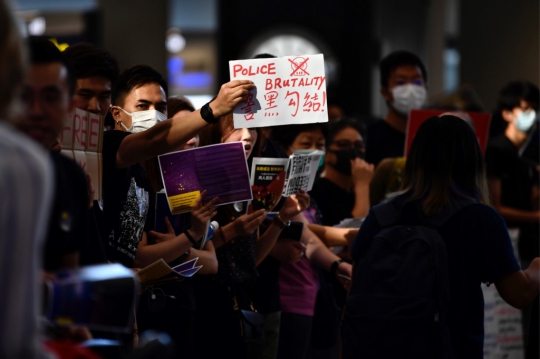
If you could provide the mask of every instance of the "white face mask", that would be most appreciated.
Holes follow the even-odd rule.
[[[427,95],[425,87],[413,84],[406,84],[404,85],[400,85],[395,87],[391,90],[393,95],[394,100],[392,104],[395,110],[404,115],[408,115],[411,109],[419,109],[424,105]]]
[[[536,114],[535,110],[531,110],[524,112],[523,110],[522,112],[518,114],[517,119],[514,125],[518,128],[517,129],[523,132],[528,132],[533,125],[534,125],[536,118]]]
[[[127,128],[124,124],[120,122],[120,125],[127,131],[132,133],[136,133],[144,131],[158,123],[168,118],[166,115],[156,110],[137,111],[130,113],[126,111],[120,107],[119,108],[126,114],[132,117],[132,124],[130,128]]]

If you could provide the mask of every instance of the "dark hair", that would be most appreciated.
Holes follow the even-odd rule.
[[[71,75],[70,71],[65,62],[59,49],[50,41],[44,38],[32,36],[28,38],[28,43],[30,55],[30,62],[32,65],[37,64],[42,64],[59,63],[66,67],[68,74],[68,78],[67,78],[69,89],[69,95],[72,96],[74,92],[75,88],[75,79]]]
[[[514,81],[509,83],[500,91],[498,101],[498,111],[507,110],[512,110],[515,108],[520,106],[520,101],[525,100],[537,111],[539,110],[540,96],[538,87],[529,81]]]
[[[119,71],[117,62],[109,53],[93,44],[84,42],[67,47],[62,53],[65,62],[68,67],[71,74],[75,79],[94,77],[98,76],[107,78],[111,81],[111,85],[114,85],[119,75]]]
[[[167,100],[167,112],[170,118],[171,118],[177,113],[186,110],[194,113],[195,109],[191,102],[187,99],[183,97],[172,97]]]
[[[326,140],[328,133],[328,127],[327,123],[309,123],[307,124],[302,124],[290,125],[275,127],[271,134],[271,139],[275,141],[279,145],[286,151],[292,144],[296,138],[300,133],[315,130],[320,129]]]
[[[260,53],[256,55],[252,58],[254,59],[269,58],[276,58],[276,56],[268,53]]]
[[[382,87],[388,87],[388,81],[392,72],[399,67],[405,65],[412,65],[417,66],[420,68],[424,81],[427,82],[427,72],[425,67],[423,63],[418,56],[408,51],[400,50],[402,51],[396,51],[391,53],[382,59],[379,64],[380,76],[380,82]]]
[[[440,212],[445,206],[451,205],[455,196],[459,197],[479,200],[484,203],[489,203],[482,154],[475,135],[472,129],[466,122],[455,116],[448,115],[439,117],[431,117],[421,125],[413,141],[403,175],[402,190],[412,191],[412,199],[423,199],[425,215]]]
[[[335,135],[339,132],[346,128],[350,127],[359,132],[365,142],[364,129],[360,123],[356,120],[349,118],[343,118],[336,121],[329,123],[328,133],[326,137],[326,146],[330,146],[333,142]]]
[[[215,124],[211,124],[202,129],[199,133],[199,147],[222,143],[225,137],[234,130],[234,125],[233,116],[232,112],[220,118],[219,122]],[[251,159],[260,155],[261,147],[261,134],[259,128],[254,128],[257,132],[257,140],[253,147],[248,163],[250,163]]]
[[[111,102],[116,105],[123,104],[126,96],[134,89],[148,84],[155,83],[162,87],[167,95],[168,91],[167,83],[161,74],[149,66],[145,65],[136,65],[127,69],[119,76],[116,84],[112,91]]]

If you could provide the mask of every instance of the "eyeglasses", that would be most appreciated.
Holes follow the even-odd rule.
[[[339,140],[337,140],[332,143],[334,145],[341,149],[348,149],[355,148],[362,151],[365,149],[364,142],[359,140],[354,142],[349,140],[343,139]]]

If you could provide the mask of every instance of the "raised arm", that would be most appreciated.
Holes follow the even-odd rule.
[[[200,109],[180,118],[173,118],[158,123],[152,127],[145,131],[139,132],[126,137],[122,142],[116,156],[116,168],[125,168],[135,163],[144,161],[162,154],[173,151],[193,137],[203,128],[208,124],[201,116]],[[219,118],[231,112],[239,102],[243,100],[248,93],[254,86],[252,82],[247,80],[235,80],[222,85],[218,95],[210,104],[214,117]]]

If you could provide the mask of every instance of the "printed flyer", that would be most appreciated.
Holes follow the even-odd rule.
[[[171,212],[174,215],[185,212],[191,211],[196,200],[203,190],[207,191],[205,202],[217,197],[219,198],[218,205],[251,200],[252,196],[250,181],[244,149],[242,142],[230,142],[175,152],[159,156],[160,169]]]

